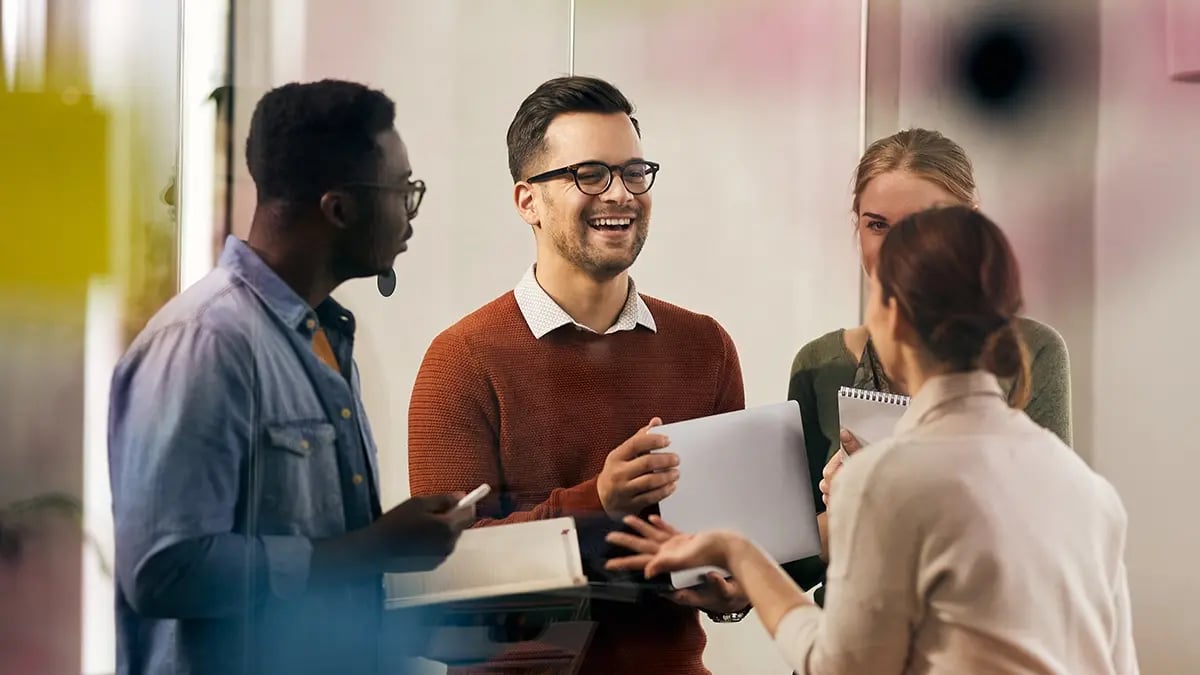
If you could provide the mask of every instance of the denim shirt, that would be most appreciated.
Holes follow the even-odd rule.
[[[361,401],[357,369],[352,358],[355,317],[331,299],[312,309],[244,243],[230,236],[217,268],[158,311],[115,368],[110,396],[109,455],[116,543],[118,660],[119,674],[364,673],[376,671],[382,604],[381,580],[377,577],[337,586],[308,583],[312,541],[362,528],[379,516],[376,450]],[[343,371],[339,373],[318,358],[310,345],[317,327],[323,327]]]

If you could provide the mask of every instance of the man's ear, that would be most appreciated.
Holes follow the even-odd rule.
[[[358,206],[351,195],[338,191],[330,191],[323,194],[320,200],[320,208],[325,218],[337,228],[344,230],[349,228],[350,224],[357,219]]]
[[[540,227],[540,217],[537,211],[537,203],[534,186],[528,182],[522,181],[514,185],[513,193],[514,205],[519,215],[529,226]]]

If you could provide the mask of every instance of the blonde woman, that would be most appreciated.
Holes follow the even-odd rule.
[[[862,267],[867,276],[874,274],[883,237],[903,218],[930,207],[956,205],[978,207],[977,191],[971,162],[962,147],[937,131],[910,128],[874,142],[865,152],[856,168],[852,208]],[[787,398],[798,401],[803,416],[807,456],[815,495],[819,496],[819,485],[823,470],[836,471],[842,455],[834,453],[843,445],[850,454],[858,449],[858,442],[839,426],[837,392],[842,386],[902,394],[913,393],[884,373],[865,324],[830,332],[804,345],[793,361]],[[1067,445],[1072,444],[1071,403],[1068,351],[1062,338],[1053,328],[1029,318],[1017,317],[1014,322],[1031,355],[1029,388],[1032,394],[1024,410],[1033,422],[1054,432]],[[825,566],[819,558],[813,558],[788,564],[785,568],[802,587],[810,588],[823,580]],[[1001,383],[1010,396],[1024,384],[1011,377]]]

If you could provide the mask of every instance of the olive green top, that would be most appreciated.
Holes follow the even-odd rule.
[[[818,511],[824,510],[818,486],[825,463],[840,446],[837,392],[844,386],[875,390],[887,382],[873,360],[864,360],[847,349],[844,338],[845,329],[840,329],[809,342],[799,351],[792,364],[788,398],[797,401],[802,413],[807,457]],[[1068,352],[1064,341],[1056,329],[1031,319],[1019,318],[1018,323],[1031,359],[1031,399],[1024,411],[1034,422],[1054,432],[1068,445],[1072,445],[1071,396]],[[823,566],[817,560],[794,563],[785,566],[797,581],[807,588],[819,581]],[[1011,391],[1014,382],[1001,383]]]

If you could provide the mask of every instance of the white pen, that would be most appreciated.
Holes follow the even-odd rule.
[[[490,485],[484,483],[477,487],[473,491],[466,495],[458,502],[454,508],[456,510],[471,508],[490,493]]]

